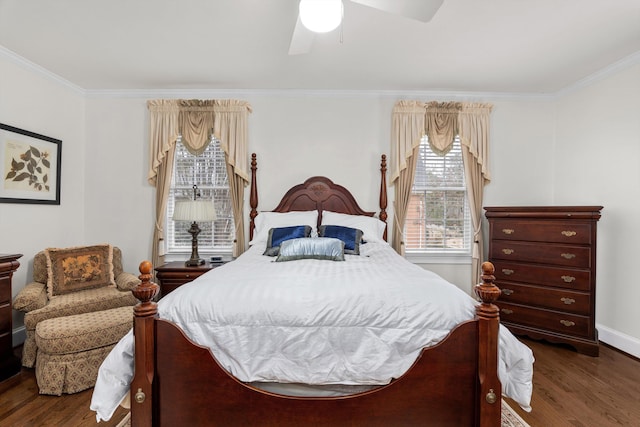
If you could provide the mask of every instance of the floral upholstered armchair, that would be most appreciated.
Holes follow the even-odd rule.
[[[122,254],[119,248],[107,244],[69,248],[51,248],[40,252],[34,257],[33,282],[27,284],[14,299],[13,308],[25,313],[24,320],[26,331],[26,339],[23,346],[22,365],[31,368],[35,366],[38,352],[36,340],[36,326],[45,320],[94,312],[99,312],[125,306],[133,306],[138,302],[130,291],[140,282],[134,274],[123,272],[122,264]]]

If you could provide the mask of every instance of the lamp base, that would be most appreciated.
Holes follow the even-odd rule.
[[[191,254],[190,259],[185,262],[185,266],[189,267],[190,266],[199,266],[204,264],[205,260],[200,257],[198,251],[198,245],[197,236],[201,231],[199,227],[195,221],[193,221],[190,228],[188,231],[192,236],[192,250]]]

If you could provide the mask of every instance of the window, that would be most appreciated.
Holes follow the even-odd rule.
[[[220,148],[219,141],[212,137],[212,140],[204,152],[198,156],[189,153],[183,144],[178,139],[176,146],[173,175],[167,203],[166,236],[167,253],[190,253],[192,236],[187,232],[191,224],[185,221],[176,222],[172,220],[176,200],[193,199],[193,184],[197,185],[202,199],[214,200],[217,219],[212,222],[198,224],[202,231],[198,236],[198,249],[200,253],[231,253],[235,232],[227,172],[224,152]]]
[[[421,141],[412,191],[408,209],[404,232],[405,252],[410,253],[469,254],[471,245],[470,218],[464,175],[464,170],[460,140],[456,137],[452,149],[444,156],[439,156],[432,151],[426,135]]]

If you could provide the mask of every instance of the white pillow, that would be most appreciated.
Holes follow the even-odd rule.
[[[312,229],[312,235],[317,234],[317,224],[318,210],[311,211],[298,211],[281,213],[279,212],[260,212],[254,220],[255,227],[254,231],[253,238],[249,243],[251,245],[262,242],[266,242],[268,238],[268,233],[271,228],[286,227],[292,226],[309,225]]]
[[[366,242],[384,242],[384,232],[387,224],[375,217],[360,215],[352,215],[339,213],[328,211],[323,211],[322,216],[322,221],[321,225],[336,225],[358,229],[360,229],[363,233],[362,240]]]

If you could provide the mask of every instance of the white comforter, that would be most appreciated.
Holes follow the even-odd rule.
[[[398,255],[385,243],[368,243],[361,246],[361,256],[346,255],[346,261],[302,260],[276,263],[272,257],[263,256],[264,245],[256,245],[232,263],[217,268],[161,299],[158,305],[159,316],[178,324],[192,340],[211,349],[217,360],[238,379],[247,382],[288,382],[314,384],[385,384],[401,375],[412,365],[422,348],[436,344],[455,326],[474,317],[476,301],[458,288],[431,272],[414,265]],[[131,332],[120,341],[101,366],[90,407],[97,412],[97,419],[108,420],[127,391],[133,374],[133,337]],[[532,388],[532,351],[501,327],[499,372],[504,394],[515,399],[523,408],[528,409]]]

